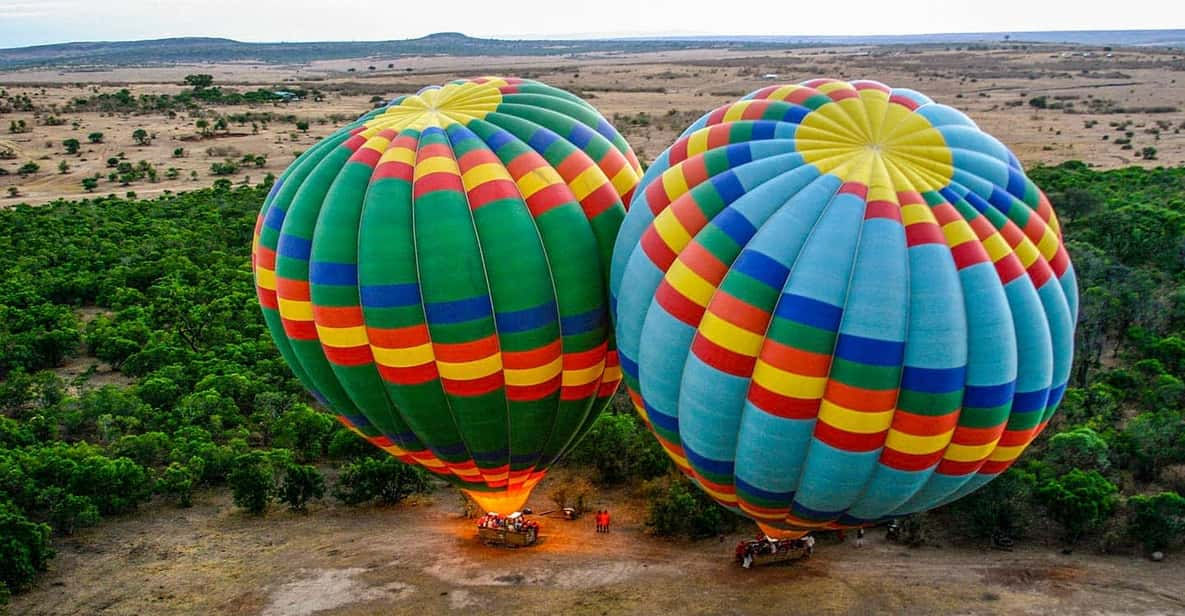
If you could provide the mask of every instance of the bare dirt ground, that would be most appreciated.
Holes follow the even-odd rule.
[[[744,52],[706,49],[642,54],[590,54],[550,57],[475,57],[366,58],[285,65],[240,63],[0,72],[0,90],[29,96],[37,110],[0,113],[0,150],[12,150],[16,158],[0,161],[0,205],[85,196],[80,180],[98,172],[102,177],[96,194],[134,192],[143,197],[209,185],[211,163],[248,154],[267,155],[265,167],[246,166],[230,180],[257,183],[268,172],[276,174],[318,139],[372,107],[373,96],[381,100],[460,77],[499,73],[533,78],[583,94],[625,134],[643,161],[653,160],[699,115],[761,87],[823,76],[851,79],[872,78],[897,87],[912,87],[961,110],[1015,151],[1025,165],[1078,159],[1101,168],[1185,164],[1185,53],[1168,50],[1012,44],[972,50],[958,47],[836,47]],[[216,84],[242,91],[255,89],[318,88],[324,99],[277,104],[206,107],[202,114],[211,122],[219,115],[268,111],[291,119],[229,125],[228,130],[200,139],[192,113],[130,114],[64,111],[71,99],[128,88],[133,95],[179,93],[185,74],[212,73]],[[157,166],[159,182],[140,180],[127,187],[107,180],[107,159],[122,153],[130,163],[145,160]],[[136,146],[131,135],[139,127],[157,135],[150,146]],[[62,140],[77,137],[84,145],[76,157],[63,152]],[[27,161],[39,163],[40,171],[20,178],[16,170]],[[6,132],[10,122],[24,120],[31,130],[17,135]],[[104,143],[88,144],[86,134],[104,132]],[[48,126],[45,121],[52,114],[67,121],[64,125]],[[294,118],[310,121],[308,133],[296,129]],[[1048,109],[1035,108],[1029,101],[1044,95]],[[1155,159],[1146,161],[1141,152],[1148,146],[1156,149]],[[64,159],[70,167],[63,175],[56,166]],[[168,168],[178,169],[176,179],[165,178]],[[185,148],[184,157],[172,156],[177,147]],[[7,197],[10,187],[17,187],[18,197]]]
[[[431,496],[393,508],[316,506],[306,515],[274,510],[264,518],[248,517],[233,507],[224,491],[200,494],[190,510],[161,503],[57,542],[58,556],[33,591],[13,598],[14,614],[258,614],[267,615],[435,614],[440,613],[555,614],[1143,614],[1185,613],[1185,567],[1177,560],[1159,563],[1133,558],[1081,554],[1063,555],[1050,548],[1021,548],[1013,552],[944,547],[906,548],[884,541],[880,530],[872,530],[864,547],[823,542],[811,560],[747,571],[732,563],[732,548],[741,535],[695,542],[660,540],[643,533],[642,512],[622,493],[606,493],[595,506],[609,506],[615,515],[611,534],[595,534],[591,517],[569,522],[545,517],[540,545],[516,550],[487,547],[477,542],[472,521],[461,518],[458,494],[443,488]],[[538,491],[532,502],[537,511],[549,507]]]

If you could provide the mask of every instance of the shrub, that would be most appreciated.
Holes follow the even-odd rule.
[[[430,486],[426,472],[419,468],[405,464],[392,457],[367,458],[349,464],[343,467],[333,494],[341,502],[352,505],[377,500],[384,504],[397,504],[410,495],[428,491]]]
[[[289,465],[286,470],[281,486],[279,496],[281,501],[287,504],[292,511],[306,511],[307,503],[314,498],[318,499],[323,497],[325,493],[325,485],[324,478],[318,469],[311,465]]]
[[[1185,498],[1175,492],[1163,492],[1152,496],[1144,495],[1133,496],[1128,501],[1129,514],[1128,533],[1149,552],[1165,550],[1185,538]]]
[[[669,459],[657,441],[638,417],[631,412],[607,412],[600,415],[576,448],[567,457],[570,464],[591,466],[596,469],[598,482],[611,484],[633,479],[647,480],[665,474],[671,467]]]
[[[579,513],[589,511],[595,490],[591,483],[585,477],[570,475],[571,476],[555,477],[550,486],[549,497],[558,508],[571,507]]]
[[[304,462],[321,458],[326,449],[327,443],[337,424],[331,416],[325,413],[319,412],[304,404],[297,404],[275,422],[273,444],[278,447],[293,450],[296,460]]]
[[[987,539],[998,533],[1011,537],[1022,537],[1037,517],[1033,507],[1033,493],[1037,480],[1033,474],[1013,467],[977,491],[951,504],[949,508],[968,534],[974,537]]]
[[[199,479],[201,474],[200,469],[203,464],[200,458],[195,458],[196,464],[186,465],[176,462],[170,463],[157,483],[157,491],[161,494],[176,499],[179,507],[190,507],[192,503],[192,494],[195,482]]]
[[[46,570],[48,561],[54,554],[49,545],[50,528],[47,524],[30,522],[12,503],[0,501],[0,598],[11,592],[18,592],[29,587],[37,573]]]
[[[1037,488],[1036,495],[1045,506],[1051,518],[1063,527],[1066,538],[1069,543],[1075,543],[1083,534],[1100,526],[1112,513],[1117,501],[1117,487],[1095,470],[1085,472],[1075,469],[1055,479],[1046,480]]]
[[[236,505],[255,515],[261,515],[265,513],[272,498],[275,487],[272,468],[263,452],[254,451],[237,456],[234,461],[234,467],[227,479],[232,491],[233,500]]]
[[[692,538],[701,538],[719,535],[736,529],[740,520],[736,515],[723,508],[682,476],[668,476],[648,482],[644,490],[647,502],[646,526],[653,533],[660,536],[682,536]]]

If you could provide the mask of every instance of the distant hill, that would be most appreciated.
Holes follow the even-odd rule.
[[[1108,46],[1140,46],[1185,47],[1185,30],[1104,30],[952,33],[901,35],[827,36],[793,35],[696,37],[672,37],[663,40],[688,40],[711,41],[718,40],[791,44],[817,44],[840,45],[863,44],[959,44],[1008,41],[1013,42],[1056,43]]]
[[[1000,33],[967,33],[877,36],[819,36],[797,35],[758,36],[685,36],[603,39],[545,40],[512,40],[473,38],[460,33],[440,33],[409,40],[341,42],[295,42],[251,43],[222,38],[191,37],[119,42],[79,42],[0,49],[0,70],[39,67],[97,66],[219,62],[302,63],[317,60],[373,57],[386,59],[411,56],[436,55],[471,56],[503,56],[510,55],[549,56],[584,53],[629,53],[697,48],[748,49],[779,48],[808,45],[897,44],[963,44],[1004,41],[1048,43],[1067,43],[1092,45],[1185,47],[1185,30],[1133,30],[1129,31],[1064,31]]]
[[[469,56],[490,55],[502,56],[511,55],[546,56],[598,52],[631,52],[711,47],[730,48],[756,48],[785,47],[785,42],[671,39],[603,40],[508,40],[473,38],[459,33],[437,33],[422,38],[403,40],[346,42],[299,42],[251,43],[222,38],[175,38],[122,42],[79,42],[0,49],[0,70],[36,67],[131,65],[244,61],[276,64],[301,63],[317,60],[375,57],[384,59],[412,56],[435,55]]]

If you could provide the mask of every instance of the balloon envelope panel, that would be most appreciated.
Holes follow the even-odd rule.
[[[634,197],[614,251],[610,286],[624,379],[635,406],[680,468],[719,502],[773,529],[804,530],[862,525],[939,506],[973,491],[1004,471],[1044,427],[1062,398],[1070,370],[1078,299],[1074,273],[1052,207],[1008,149],[959,112],[915,92],[874,82],[823,80],[764,88],[698,119],[647,171]]]
[[[301,155],[276,182],[261,211],[253,245],[253,267],[264,317],[283,356],[302,383],[346,425],[404,461],[419,464],[474,495],[488,511],[517,509],[549,466],[580,438],[621,380],[606,300],[611,247],[641,169],[625,141],[594,108],[570,93],[528,80],[484,78],[451,83],[399,98],[330,135]]]

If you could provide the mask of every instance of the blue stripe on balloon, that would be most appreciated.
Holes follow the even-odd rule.
[[[730,269],[744,274],[776,290],[780,290],[785,284],[786,279],[789,275],[789,268],[776,260],[756,250],[744,249]]]
[[[795,104],[791,104],[790,109],[784,114],[783,121],[795,124],[800,124],[803,119],[811,112],[811,110],[800,105]]]
[[[639,375],[637,362],[625,354],[619,349],[618,356],[622,371],[625,374],[636,379]]]
[[[769,121],[754,121],[751,133],[751,138],[755,140],[762,140],[774,138],[777,128],[777,122]]]
[[[834,356],[850,361],[858,362],[865,365],[886,366],[899,366],[903,360],[905,342],[882,340],[841,333],[838,338]]]
[[[705,457],[692,450],[685,442],[684,445],[684,453],[693,466],[709,473],[730,476],[734,473],[734,464],[731,462],[715,460]]]
[[[1023,200],[1026,192],[1026,184],[1024,174],[1018,170],[1010,167],[1008,170],[1008,180],[1007,191],[1018,198]]]
[[[679,423],[677,417],[664,414],[652,407],[649,403],[644,400],[643,404],[650,422],[657,428],[677,434],[679,429]]]
[[[842,315],[842,309],[831,304],[803,296],[787,293],[781,296],[775,312],[775,316],[821,329],[833,331],[838,330]]]
[[[583,124],[579,123],[574,123],[567,138],[569,142],[576,146],[577,148],[582,149],[586,148],[596,135],[593,131]]]
[[[1066,384],[1063,384],[1051,389],[1050,392],[1047,406],[1055,406],[1060,404],[1066,389]]]
[[[1009,194],[998,187],[994,187],[988,201],[1001,212],[1007,214],[1011,208],[1014,202],[1014,198]]]
[[[287,234],[282,234],[278,240],[277,249],[278,256],[305,261],[309,260],[311,253],[312,244],[311,240],[306,239]]]
[[[554,132],[544,129],[539,129],[531,136],[527,143],[531,147],[538,152],[543,152],[554,143],[561,139]]]
[[[401,284],[364,286],[360,288],[361,303],[365,308],[387,308],[402,307],[420,304],[421,297],[418,283],[404,283]]]
[[[491,150],[496,151],[506,144],[516,141],[516,138],[507,131],[503,130],[498,130],[483,139]]]
[[[905,365],[903,371],[901,385],[901,389],[921,393],[938,394],[954,392],[963,389],[965,381],[966,370],[965,366],[953,368],[927,368]]]
[[[316,285],[356,286],[358,281],[358,267],[354,264],[348,264],[318,261],[312,261],[309,267],[309,283]]]
[[[509,448],[505,448],[488,452],[474,451],[470,453],[475,462],[499,463],[505,463],[510,453]]]
[[[744,186],[731,169],[713,177],[709,181],[712,185],[717,193],[725,204],[731,203],[747,192]]]
[[[596,132],[600,134],[610,141],[614,140],[616,135],[616,131],[606,119],[600,118],[596,127]]]
[[[604,325],[604,306],[602,305],[588,311],[574,315],[565,316],[560,319],[561,325],[561,331],[564,336],[586,333]]]
[[[764,490],[745,481],[739,477],[734,477],[733,480],[738,494],[743,493],[762,499],[774,501],[781,501],[789,503],[795,493],[794,491],[780,492],[775,492]]]
[[[745,216],[734,209],[728,207],[722,211],[712,220],[712,224],[721,230],[740,246],[745,246],[756,232],[756,228]]]
[[[264,219],[264,225],[276,231],[280,231],[286,215],[285,211],[273,205],[268,210]]]
[[[555,322],[558,319],[554,302],[548,302],[537,306],[520,310],[494,313],[499,333],[518,333],[533,330]]]
[[[439,457],[445,457],[462,454],[467,454],[467,448],[465,442],[459,442],[449,445],[433,445],[430,450]]]
[[[1022,413],[1043,411],[1046,407],[1049,396],[1049,389],[1042,389],[1030,392],[1017,392],[1013,398],[1012,409],[1012,413]]]
[[[730,169],[738,167],[748,163],[752,161],[752,151],[749,143],[739,143],[726,145],[725,152]]]
[[[430,324],[451,324],[460,323],[491,316],[490,300],[487,294],[466,299],[450,301],[429,303],[425,304],[426,315]]]
[[[966,385],[963,403],[963,407],[982,408],[990,408],[1000,406],[1011,402],[1015,392],[1015,380],[1004,384],[985,386]]]

